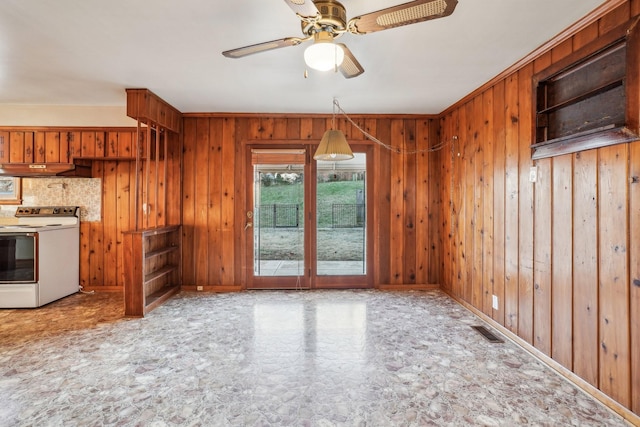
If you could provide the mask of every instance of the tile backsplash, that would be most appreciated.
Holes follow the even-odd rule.
[[[22,206],[52,206],[59,205],[80,207],[80,220],[89,222],[101,220],[101,178],[74,178],[52,177],[50,178],[22,178]],[[0,217],[13,217],[18,205],[0,205]]]

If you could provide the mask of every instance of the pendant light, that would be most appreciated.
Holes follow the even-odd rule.
[[[354,158],[354,155],[348,143],[344,134],[340,130],[336,130],[335,126],[336,103],[334,99],[331,128],[325,132],[313,157],[315,160],[332,161],[349,160]]]

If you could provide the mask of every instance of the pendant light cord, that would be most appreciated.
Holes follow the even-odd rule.
[[[353,120],[348,115],[340,106],[338,101],[335,97],[333,100],[333,105],[332,128],[336,125],[334,123],[335,119],[336,109],[343,116],[368,139],[385,148],[390,151],[400,154],[409,155],[414,154],[435,152],[440,150],[446,146],[452,141],[457,140],[457,136],[453,136],[450,140],[442,141],[430,148],[417,150],[405,150],[405,149],[392,146],[381,141],[366,131]]]

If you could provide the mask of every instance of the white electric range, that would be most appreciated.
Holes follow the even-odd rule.
[[[29,308],[41,306],[79,291],[79,208],[75,206],[37,206],[33,207],[18,207],[14,220],[10,223],[0,224],[0,308]]]

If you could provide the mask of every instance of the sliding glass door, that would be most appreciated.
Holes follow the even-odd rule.
[[[357,152],[353,160],[336,162],[315,162],[310,154],[315,147],[283,148],[261,146],[249,148],[249,178],[245,228],[247,245],[247,289],[302,289],[348,287],[369,287],[372,282],[370,276],[369,249],[367,164],[368,152]]]

